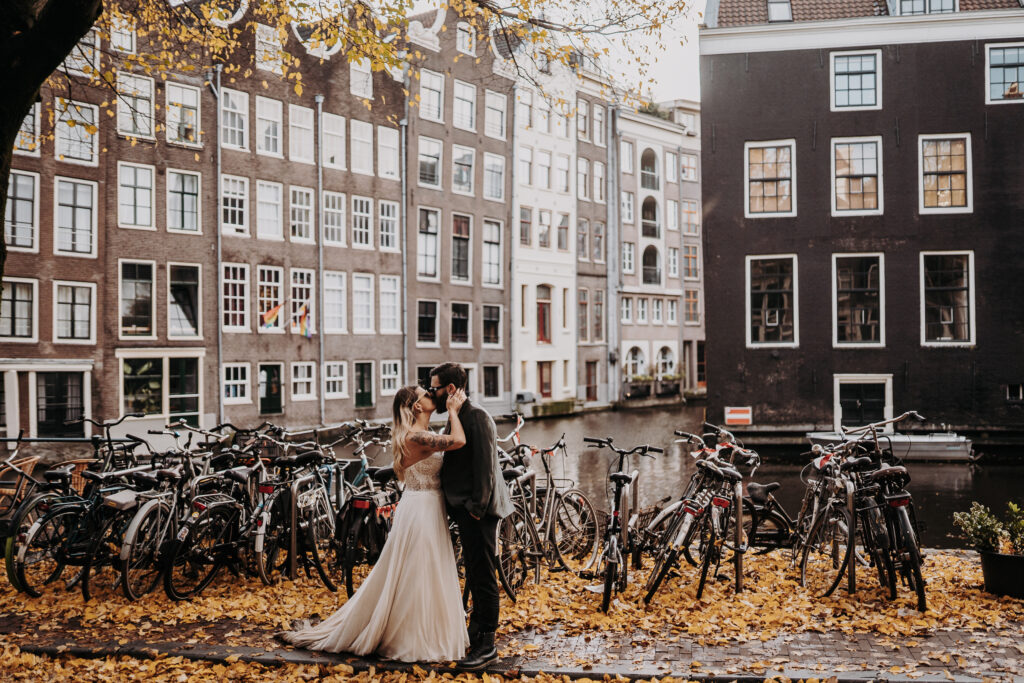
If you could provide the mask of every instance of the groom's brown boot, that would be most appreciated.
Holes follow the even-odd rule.
[[[495,632],[480,632],[477,636],[476,641],[465,658],[457,663],[457,668],[467,671],[480,671],[493,664],[498,660],[498,653],[495,644]]]

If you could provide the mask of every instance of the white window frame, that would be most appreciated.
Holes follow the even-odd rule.
[[[290,362],[289,388],[290,400],[293,402],[300,402],[317,400],[317,381],[316,362],[310,361]],[[296,380],[309,383],[311,391],[308,393],[295,393]],[[309,377],[297,377],[295,371],[299,369],[305,369],[310,371]]]
[[[291,185],[289,189],[289,230],[288,235],[290,241],[298,243],[313,244],[315,240],[316,211],[315,190],[311,188]],[[296,221],[296,209],[300,210],[305,209],[309,215],[306,224],[306,230],[307,236],[295,236],[295,226],[302,223]],[[304,206],[295,203],[296,195],[308,197],[308,203]]]
[[[221,88],[222,96],[219,101],[220,119],[217,123],[220,143],[223,149],[243,151],[248,151],[249,147],[250,128],[249,121],[249,96],[247,92],[225,88]],[[240,146],[228,142],[228,136],[224,134],[224,118],[226,113],[235,114],[241,118],[241,135],[244,143]],[[233,108],[229,109],[224,104],[233,98],[237,98],[238,109]]]
[[[251,404],[253,392],[251,386],[252,379],[251,364],[247,363],[226,362],[222,364],[221,375],[221,386],[220,388],[222,400],[224,405],[240,405]],[[227,376],[228,369],[235,370],[244,370],[244,380],[233,379],[229,380]],[[238,387],[243,390],[243,395],[238,397],[230,397],[226,396],[226,390],[229,386]]]
[[[795,217],[797,213],[797,176],[796,139],[786,139],[763,141],[749,141],[744,143],[743,168],[744,190],[744,218],[751,219],[787,217]],[[750,168],[749,160],[750,150],[758,148],[790,146],[791,170],[791,176],[790,180],[791,186],[791,210],[783,212],[768,212],[750,213]]]
[[[118,340],[153,340],[157,339],[159,299],[158,280],[158,270],[156,261],[152,260],[127,258],[118,258],[117,263],[117,300],[116,323]],[[151,295],[151,323],[152,333],[148,335],[124,335],[121,318],[123,290],[122,286],[123,270],[122,266],[127,263],[145,265],[150,265],[152,274]]]
[[[39,339],[40,324],[39,317],[39,283],[38,279],[15,277],[3,277],[0,281],[0,286],[6,282],[25,284],[30,284],[32,288],[32,326],[31,335],[27,337],[4,336],[0,336],[0,343],[14,343],[19,344],[34,343],[38,343]],[[29,408],[34,411],[35,407],[34,405]],[[12,309],[12,316],[15,314]]]
[[[421,69],[419,78],[420,82],[420,100],[419,115],[422,119],[439,123],[444,123],[444,117],[445,81],[444,75],[425,69]],[[427,98],[422,95],[425,88],[425,81],[430,92],[437,92],[437,109],[424,107],[424,102]],[[439,86],[436,85],[439,80]]]
[[[375,249],[374,230],[374,200],[370,197],[352,195],[351,200],[350,215],[351,243],[352,247],[356,249],[371,250]],[[366,222],[366,241],[357,240],[357,235],[363,231],[356,231],[356,220],[365,218]],[[356,209],[358,203],[368,208],[368,212],[357,212]]]
[[[366,334],[371,335],[376,333],[376,298],[375,291],[376,287],[374,274],[365,272],[352,272],[352,330],[353,334]],[[369,319],[370,323],[369,327],[362,327],[358,326],[356,294],[357,294],[356,279],[365,279],[369,284],[369,295],[368,297],[370,309]]]
[[[379,318],[378,325],[381,334],[402,334],[401,290],[401,278],[396,275],[380,275],[378,285]],[[395,312],[393,320],[387,320],[384,314],[384,294],[393,294]]]
[[[483,198],[494,201],[503,202],[505,195],[505,186],[506,182],[505,175],[505,156],[484,152],[484,170],[483,193]],[[488,166],[495,162],[501,171],[500,195],[495,196],[490,194],[487,180]]]
[[[476,155],[476,149],[472,147],[468,147],[460,145],[452,145],[451,162],[452,171],[451,182],[451,191],[455,194],[471,197],[475,195]],[[455,178],[456,162],[457,155],[469,153],[470,161],[469,186],[468,190],[459,188],[456,184]]]
[[[325,334],[346,334],[348,327],[348,292],[347,273],[343,271],[324,270],[322,284],[324,301],[323,322]],[[328,292],[334,292],[340,290],[340,300],[339,315],[329,315],[328,311],[333,303],[328,301]],[[333,324],[332,319],[340,317],[341,325],[337,326]],[[333,281],[332,285],[327,284],[329,279]],[[334,286],[340,283],[340,287]]]
[[[973,347],[977,345],[977,334],[976,283],[974,250],[943,250],[941,251],[921,251],[919,258],[919,299],[920,341],[922,347],[946,348],[955,347]],[[969,274],[968,280],[970,313],[969,339],[965,341],[926,341],[925,262],[925,256],[943,256],[946,255],[967,255]]]
[[[626,324],[631,324],[633,315],[633,297],[622,297],[620,300],[620,322]]]
[[[858,50],[830,52],[829,61],[830,82],[829,86],[830,100],[830,111],[835,112],[881,110],[883,101],[882,97],[883,93],[882,88],[883,84],[882,73],[882,53],[881,49],[869,50]],[[836,91],[835,87],[836,75],[835,66],[837,57],[874,55],[876,68],[875,77],[876,105],[844,106],[836,106]]]
[[[886,347],[885,334],[886,328],[885,317],[886,309],[885,302],[886,298],[885,277],[885,256],[883,252],[838,252],[832,254],[831,281],[832,327],[832,346],[837,349],[858,348],[882,348]],[[837,270],[838,260],[842,258],[858,258],[861,257],[874,257],[878,259],[879,267],[879,342],[847,342],[839,343],[838,338],[838,293]]]
[[[31,117],[33,124],[33,140],[26,140],[22,132],[22,128],[19,128],[19,133],[15,140],[15,144],[13,150],[13,154],[17,155],[35,157],[40,157],[41,153],[42,141],[40,132],[41,120],[41,102],[36,102],[31,105],[30,110],[25,118]],[[26,148],[26,144],[31,146]]]
[[[476,49],[476,39],[475,30],[468,22],[458,22],[456,29],[456,48],[458,52],[472,56],[476,56],[475,47]],[[466,39],[462,38],[466,35]]]
[[[314,131],[315,125],[314,109],[293,104],[288,104],[288,111],[289,161],[308,164],[314,164],[316,155]],[[307,121],[309,125],[304,125]]]
[[[257,22],[255,29],[255,48],[254,61],[257,69],[271,72],[278,75],[283,75],[282,43],[278,30],[274,27]]]
[[[96,331],[97,323],[96,318],[98,310],[97,301],[97,283],[78,281],[54,280],[52,284],[52,343],[66,345],[96,345]],[[89,325],[89,337],[85,339],[66,339],[58,337],[58,286],[86,288],[90,290]],[[38,308],[38,302],[34,303]]]
[[[433,189],[442,189],[443,185],[444,169],[444,145],[443,141],[425,136],[420,135],[417,142],[417,154],[416,171],[417,185],[421,187]],[[420,164],[420,157],[423,153],[423,142],[425,141],[436,143],[439,149],[437,159],[437,184],[431,184],[424,182],[419,172]]]
[[[325,168],[345,170],[347,166],[346,161],[347,145],[346,136],[346,117],[324,111],[321,121],[321,153],[322,163]],[[328,153],[334,151],[333,155]]]
[[[663,324],[663,312],[664,306],[663,299],[657,297],[651,298],[651,324],[659,325]]]
[[[97,258],[98,248],[98,213],[100,208],[98,204],[98,182],[63,176],[53,176],[53,225],[52,238],[54,255],[77,258]],[[69,182],[90,185],[92,193],[91,240],[91,252],[83,252],[61,251],[59,246],[57,218],[59,214],[59,186],[60,182]]]
[[[21,175],[31,177],[33,182],[32,243],[30,247],[20,247],[6,244],[6,249],[11,252],[34,253],[39,253],[40,246],[40,226],[41,178],[39,173],[12,168],[10,172],[9,187],[14,175]],[[6,233],[6,215],[4,221],[4,241],[7,242]],[[10,206],[11,198],[9,194],[7,201]]]
[[[118,364],[118,385],[117,394],[118,406],[123,407],[125,402],[124,387],[124,361],[131,359],[150,358],[161,361],[161,413],[147,414],[147,418],[158,418],[166,422],[170,413],[169,406],[170,402],[169,363],[171,359],[181,359],[194,360],[196,364],[197,385],[196,392],[185,394],[175,394],[179,396],[197,396],[197,412],[200,418],[205,414],[205,400],[204,396],[205,386],[205,349],[201,347],[166,347],[160,348],[145,347],[141,348],[115,348],[115,357]]]
[[[635,255],[636,247],[635,243],[629,242],[622,242],[622,270],[624,274],[635,274]]]
[[[498,364],[486,364],[481,367],[480,377],[481,379],[479,395],[482,401],[495,400],[500,400],[504,394],[503,373],[503,366]],[[491,367],[497,368],[498,378],[498,392],[496,396],[486,396],[485,391],[484,370]]]
[[[994,99],[991,98],[991,52],[993,49],[1014,48],[1024,48],[1024,42],[1012,42],[1010,43],[990,43],[985,45],[985,104],[990,105],[1019,104],[1024,102],[1024,98]],[[1018,87],[1022,87],[1020,83]]]
[[[477,121],[477,89],[475,85],[461,81],[457,79],[453,79],[453,126],[458,129],[476,133]],[[460,103],[464,104],[467,101],[465,97],[459,98],[459,89],[462,89],[464,95],[471,92],[473,97],[469,100],[470,110],[469,120],[467,122],[464,116],[460,115],[459,108]]]
[[[666,229],[672,231],[678,231],[679,229],[680,208],[678,200],[672,199],[666,199]]]
[[[354,60],[350,62],[349,76],[350,80],[350,93],[355,96],[366,99],[373,99],[373,77],[372,64],[368,58],[363,58]]]
[[[677,298],[671,298],[667,300],[666,309],[666,325],[676,325],[678,320],[678,304],[679,302]]]
[[[485,136],[495,139],[506,140],[507,116],[507,96],[503,94],[489,90],[485,90],[485,119],[484,132]],[[493,122],[493,117],[498,115],[491,112],[500,112],[500,121],[501,131],[500,135],[493,134],[492,130],[497,127],[497,123]]]
[[[620,145],[621,172],[625,174],[633,174],[635,162],[635,147],[632,141],[621,140]]]
[[[165,137],[168,144],[178,145],[191,148],[202,148],[202,94],[200,88],[176,82],[167,82],[165,86]],[[195,128],[194,140],[178,139],[176,135],[172,135],[172,127],[175,123],[172,119],[172,112],[179,108],[172,104],[171,90],[175,88],[195,94],[196,107]],[[180,112],[176,117],[180,125]]]
[[[136,54],[136,40],[135,23],[133,19],[126,17],[112,16],[109,41],[111,49],[128,54]]]
[[[373,124],[355,119],[349,119],[349,131],[351,136],[350,151],[351,156],[349,169],[352,173],[373,176],[374,172],[374,143]],[[368,156],[358,153],[362,149],[368,152]]]
[[[441,209],[435,207],[425,206],[418,206],[416,212],[416,221],[415,226],[417,241],[417,280],[421,281],[436,282],[440,282],[442,257],[443,253],[441,240],[443,233],[441,222],[443,218],[443,213]],[[423,257],[423,250],[419,249],[420,231],[420,214],[425,211],[435,213],[437,219],[436,232],[432,233],[421,233],[429,236],[434,240],[436,248],[433,258],[434,263],[435,275],[434,276],[420,274],[419,259]]]
[[[798,348],[800,336],[799,313],[799,282],[798,255],[794,253],[782,253],[778,254],[766,254],[746,255],[745,260],[744,285],[744,297],[745,301],[743,322],[744,326],[746,347],[754,349],[775,348]],[[751,262],[756,260],[783,259],[792,258],[793,266],[793,319],[794,333],[792,342],[753,342],[750,329],[751,311]]]
[[[157,231],[155,220],[156,206],[156,168],[151,165],[132,163],[118,161],[116,166],[117,172],[117,227],[124,229],[131,229]],[[148,224],[122,222],[120,209],[122,201],[123,186],[121,182],[121,172],[123,168],[143,169],[149,171],[151,183],[149,187],[150,201],[149,213],[150,219]],[[168,188],[171,185],[165,182]]]
[[[607,144],[605,137],[606,123],[606,110],[604,105],[594,103],[592,116],[593,132],[593,143],[604,148]]]
[[[327,246],[333,246],[344,247],[347,243],[347,218],[348,214],[347,197],[345,193],[324,190],[322,200],[322,208],[324,220],[321,228],[323,244]],[[327,235],[327,226],[328,222],[326,219],[328,212],[340,215],[340,226],[331,226],[340,230],[341,236],[340,240],[331,239]],[[327,204],[328,196],[335,205],[334,208],[328,209]]]
[[[667,277],[678,279],[679,277],[679,264],[680,250],[676,247],[669,247],[667,250],[668,254],[667,259]]]
[[[593,178],[594,188],[593,193],[594,201],[599,204],[606,204],[606,163],[595,161],[592,174]],[[597,172],[600,168],[600,174]]]
[[[378,243],[381,252],[400,252],[399,237],[398,233],[400,208],[398,202],[387,200],[379,200],[377,209]],[[391,246],[385,244],[385,236],[390,236]]]
[[[286,303],[283,310],[288,312],[288,331],[297,335],[301,335],[300,321],[297,308],[293,310],[293,306],[298,300],[294,294],[296,286],[301,287],[306,286],[300,280],[308,277],[309,294],[307,312],[307,324],[310,334],[315,334],[319,331],[316,323],[317,303],[317,275],[315,270],[311,269],[294,267],[289,269],[288,289]]]
[[[55,98],[54,109],[55,113],[54,134],[54,158],[64,163],[94,167],[98,166],[100,144],[99,143],[99,132],[100,122],[98,106],[87,103],[70,100],[66,100],[62,108],[61,98]],[[71,115],[73,109],[80,111],[86,109],[93,110],[93,124],[97,129],[97,133],[89,134],[91,154],[90,159],[79,159],[62,155],[60,151],[60,132],[65,115]],[[71,130],[66,124],[64,128]]]
[[[287,306],[289,299],[289,293],[285,290],[289,285],[284,276],[285,271],[283,267],[257,264],[254,285],[254,301],[253,316],[258,334],[284,334],[286,330],[286,322],[290,312]],[[263,324],[260,310],[260,294],[261,274],[269,272],[278,274],[277,283],[279,297],[276,301],[281,305],[281,309],[274,324],[268,327]]]
[[[398,180],[400,175],[399,164],[400,151],[399,146],[399,131],[395,127],[377,125],[377,164],[378,176],[385,179]]]
[[[505,310],[503,305],[498,303],[492,304],[483,304],[480,309],[481,313],[481,344],[482,348],[499,349],[503,348]],[[498,343],[490,343],[485,341],[484,328],[484,307],[492,307],[497,308],[499,312],[498,325]]]
[[[380,396],[390,396],[396,394],[401,382],[401,360],[380,360],[379,366]],[[394,388],[385,388],[385,380],[394,380]],[[391,370],[393,365],[393,372],[386,372],[386,368]]]
[[[635,202],[633,192],[623,191],[621,193],[621,210],[622,222],[626,224],[634,224],[635,220]]]
[[[255,143],[256,154],[284,159],[283,147],[284,143],[284,124],[283,103],[279,100],[256,95],[255,102],[255,112],[256,120]],[[266,138],[263,134],[261,122],[264,121],[276,124],[276,151],[269,148],[264,144]]]
[[[416,298],[416,312],[415,316],[416,322],[416,331],[415,344],[417,348],[440,348],[440,317],[442,313],[440,300],[427,298]],[[419,302],[431,302],[435,304],[434,335],[436,339],[432,342],[424,342],[419,340]]]
[[[249,218],[251,214],[251,197],[249,177],[221,174],[218,220],[224,234],[247,237],[250,233],[249,224]],[[243,185],[244,203],[242,210],[242,225],[224,223],[224,196],[226,185],[225,180],[235,183],[239,182]]]
[[[349,399],[347,363],[344,361],[327,361],[324,363],[323,378],[323,390],[325,399]],[[328,391],[328,381],[336,381],[340,382],[340,391]],[[332,376],[329,372],[334,369],[340,369],[340,373]]]
[[[168,340],[202,340],[204,336],[203,321],[203,307],[205,303],[203,292],[203,264],[172,261],[168,261],[164,270],[166,303],[165,308],[165,319],[167,336]],[[197,330],[195,335],[172,334],[171,327],[171,266],[195,268],[197,272],[196,326]]]
[[[973,213],[973,171],[972,134],[968,132],[961,133],[935,134],[923,134],[918,136],[918,165],[917,169],[918,197],[918,210],[920,214],[958,214]],[[965,181],[967,205],[963,207],[924,207],[924,196],[923,149],[925,141],[939,139],[953,139],[956,138],[964,138],[966,143],[965,149],[966,157],[966,177]]]
[[[504,221],[498,219],[486,218],[482,221],[481,244],[481,281],[483,287],[492,288],[503,289],[504,285],[504,257],[503,245]],[[498,281],[493,283],[486,282],[485,274],[485,267],[486,251],[485,246],[494,242],[487,242],[487,229],[489,223],[497,226],[498,234],[497,250],[498,256]]]
[[[256,180],[256,238],[273,241],[284,241],[284,186],[282,183],[260,180]],[[261,228],[261,214],[260,205],[266,201],[261,202],[260,195],[260,190],[264,188],[277,188],[278,192],[277,209],[277,221],[278,229],[277,233],[271,234],[264,232]]]
[[[883,416],[886,421],[893,418],[893,374],[854,374],[843,373],[833,375],[833,427],[837,432],[841,430],[841,423],[842,419],[840,403],[840,385],[845,384],[885,384],[885,406]],[[878,431],[882,433],[893,433],[893,427],[890,423]]]
[[[884,211],[883,170],[883,152],[881,136],[866,136],[864,137],[851,137],[833,138],[830,145],[831,185],[831,215],[835,217],[872,215],[883,215]],[[867,143],[875,142],[877,151],[877,174],[876,179],[878,198],[878,209],[838,210],[837,205],[836,180],[836,146],[841,144],[858,143]]]
[[[240,269],[244,276],[244,280],[231,280],[232,283],[241,283],[242,289],[241,299],[243,304],[242,316],[243,320],[243,325],[225,325],[222,315],[220,322],[223,332],[230,333],[249,333],[251,328],[250,273],[250,264],[225,262],[221,266],[219,294],[222,300],[221,311],[226,311],[227,307],[223,305],[224,293],[224,288],[228,281],[224,276],[224,270],[227,268]]]
[[[677,182],[681,171],[681,168],[678,153],[671,151],[665,151],[665,159],[664,163],[665,171],[665,182]]]
[[[165,217],[167,232],[174,234],[203,235],[202,222],[203,217],[202,202],[203,194],[202,173],[195,171],[190,171],[167,167],[165,175]],[[171,204],[170,200],[171,190],[171,174],[186,176],[195,176],[197,184],[196,209],[196,230],[187,230],[171,227]]]
[[[99,31],[95,28],[90,28],[88,32],[76,43],[58,69],[66,74],[80,75],[92,80],[98,78],[100,66],[100,38]],[[83,70],[68,65],[69,59],[73,63],[80,62],[90,67],[92,73],[87,73]],[[83,46],[87,49],[90,38],[93,44],[91,58],[81,50]]]
[[[473,304],[471,301],[457,300],[448,301],[449,305],[449,337],[448,341],[451,348],[472,348],[474,344],[473,339],[473,327],[474,323],[473,316]],[[452,337],[453,333],[453,327],[452,322],[454,318],[452,307],[457,304],[465,305],[468,311],[467,326],[467,342],[455,342]]]
[[[649,299],[646,297],[636,297],[635,323],[640,324],[648,324],[648,303]]]

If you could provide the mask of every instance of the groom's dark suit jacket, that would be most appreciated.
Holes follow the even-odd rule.
[[[512,512],[512,504],[498,464],[495,423],[487,412],[467,399],[459,411],[459,417],[466,436],[466,444],[463,448],[445,452],[441,473],[441,484],[448,504],[454,508],[462,508],[479,518],[487,516],[503,518]]]

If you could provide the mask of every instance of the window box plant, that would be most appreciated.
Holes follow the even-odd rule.
[[[1024,599],[1024,508],[1013,503],[1008,503],[1005,522],[996,517],[987,506],[974,502],[969,511],[954,513],[954,523],[959,527],[970,544],[979,552],[986,591],[995,594]]]
[[[680,390],[680,375],[676,374],[664,374],[658,378],[656,393],[661,396],[678,394]]]
[[[649,375],[632,375],[629,379],[625,386],[625,397],[628,399],[645,398],[650,396],[652,391],[653,376]]]

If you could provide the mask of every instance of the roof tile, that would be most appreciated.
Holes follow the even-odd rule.
[[[832,20],[859,17],[884,16],[888,15],[886,0],[791,0],[793,18],[794,22]],[[762,24],[768,23],[767,10],[767,0],[720,0],[717,25],[723,27]],[[1020,0],[960,0],[960,11],[969,11],[1016,8],[1021,8]]]

